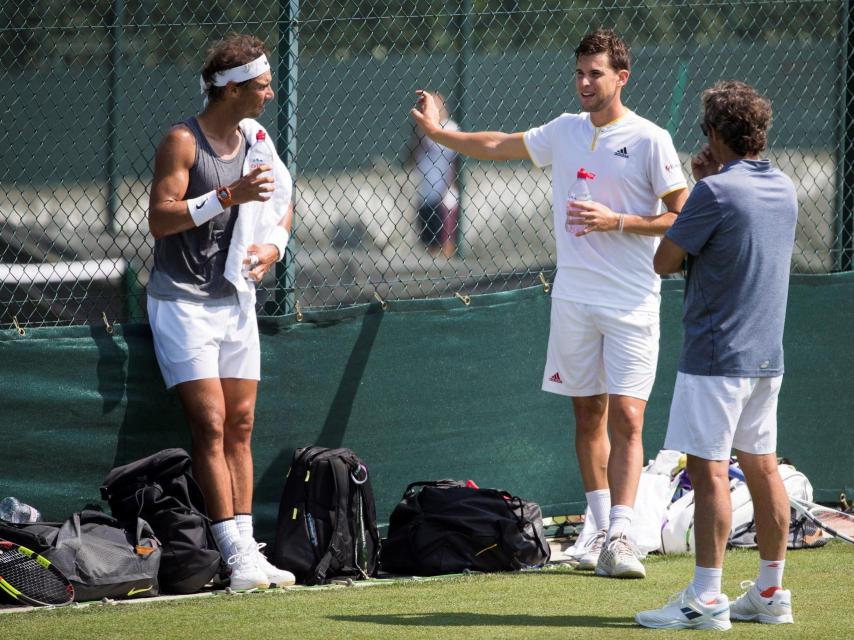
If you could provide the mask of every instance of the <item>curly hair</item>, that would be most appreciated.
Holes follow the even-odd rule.
[[[772,110],[770,101],[744,82],[731,80],[718,82],[712,87],[705,90],[701,96],[705,111],[704,122],[705,127],[712,127],[730,149],[739,156],[756,155],[763,151],[767,144],[767,133],[771,124]]]
[[[630,70],[631,56],[627,44],[611,29],[601,28],[584,36],[575,51],[576,59],[581,56],[594,55],[607,52],[610,65],[615,71]]]
[[[267,48],[263,41],[254,36],[235,33],[231,33],[209,48],[202,71],[202,78],[206,83],[210,83],[215,73],[246,64],[267,53]],[[209,86],[208,93],[208,99],[212,102],[221,98],[224,87]]]

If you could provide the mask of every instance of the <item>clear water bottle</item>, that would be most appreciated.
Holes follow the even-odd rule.
[[[248,153],[249,157],[248,162],[250,172],[260,165],[267,165],[272,168],[274,165],[273,149],[267,140],[264,130],[259,130],[256,135],[256,140],[250,148]]]
[[[256,140],[249,150],[248,164],[249,172],[261,165],[266,165],[272,168],[274,165],[274,151],[270,143],[267,141],[265,131],[259,130],[256,135]],[[257,255],[251,253],[246,257],[250,261],[242,266],[242,274],[245,279],[250,279],[250,272],[258,263]],[[261,175],[270,175],[269,171]]]
[[[0,503],[0,519],[8,522],[17,523],[33,523],[41,520],[41,514],[33,507],[24,503],[13,497],[5,497]]]
[[[583,168],[580,168],[577,173],[577,177],[569,191],[566,206],[567,218],[565,224],[565,229],[567,233],[573,235],[584,230],[586,224],[570,222],[569,217],[581,209],[573,209],[570,204],[573,201],[592,201],[592,196],[589,187],[588,181],[595,178],[595,174],[587,171]]]

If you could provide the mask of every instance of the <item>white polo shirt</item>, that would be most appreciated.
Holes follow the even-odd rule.
[[[567,197],[580,167],[596,175],[588,184],[593,200],[605,205],[615,212],[651,216],[662,212],[661,198],[672,192],[687,187],[680,161],[668,132],[630,111],[622,117],[601,127],[591,125],[589,113],[564,114],[544,125],[525,132],[524,141],[533,162],[539,167],[552,166],[553,209],[558,269],[552,294],[553,298],[614,308],[658,312],[660,304],[660,277],[653,271],[653,257],[660,241],[658,237],[616,232],[594,232],[578,238],[565,231]]]

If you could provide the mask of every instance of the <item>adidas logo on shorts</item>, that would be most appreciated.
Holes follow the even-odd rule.
[[[561,384],[563,382],[559,374],[559,372],[554,373],[549,379],[549,381]]]

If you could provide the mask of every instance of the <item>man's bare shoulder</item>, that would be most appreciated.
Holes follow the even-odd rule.
[[[186,125],[182,123],[174,125],[166,132],[158,146],[158,155],[166,154],[171,156],[185,164],[193,165],[195,157],[196,140],[194,135]]]

